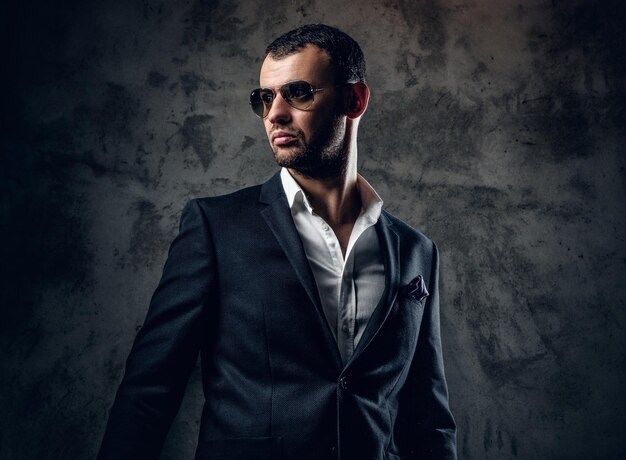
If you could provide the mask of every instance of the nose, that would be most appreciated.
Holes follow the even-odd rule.
[[[284,124],[288,123],[291,119],[291,112],[292,108],[286,101],[278,91],[275,96],[267,116],[266,118],[270,123],[275,124]]]

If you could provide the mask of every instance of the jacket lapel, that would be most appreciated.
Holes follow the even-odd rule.
[[[365,330],[354,353],[350,359],[349,363],[358,358],[370,344],[384,323],[396,299],[399,287],[400,273],[399,266],[400,262],[399,257],[399,238],[391,223],[383,211],[378,221],[375,226],[380,243],[380,248],[384,255],[385,281],[385,288],[380,300],[369,320]]]
[[[300,281],[317,311],[319,320],[326,342],[330,344],[338,367],[342,368],[340,353],[323,311],[316,283],[299,235],[295,226],[281,182],[280,173],[276,174],[262,185],[259,201],[268,205],[260,212],[286,255]]]

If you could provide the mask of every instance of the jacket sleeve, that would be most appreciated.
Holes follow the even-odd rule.
[[[410,404],[408,434],[409,459],[456,460],[456,425],[448,405],[448,392],[444,372],[440,328],[438,276],[439,264],[437,247],[433,242],[432,270],[428,289],[430,293],[425,303],[423,317],[415,355],[410,369],[408,395]]]
[[[152,298],[144,324],[137,335],[126,363],[125,374],[116,395],[98,457],[99,460],[150,459],[158,458],[169,428],[179,408],[189,376],[197,360],[206,313],[205,305],[214,291],[214,255],[205,218],[197,201],[193,200],[186,205],[181,216],[179,233],[171,245],[160,282]]]

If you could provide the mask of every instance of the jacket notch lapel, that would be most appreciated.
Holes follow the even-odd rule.
[[[341,370],[342,366],[340,354],[335,340],[323,310],[314,276],[310,266],[299,235],[293,221],[287,200],[282,187],[279,172],[263,185],[261,190],[260,201],[269,205],[262,210],[261,214],[280,245],[316,310],[318,314],[319,322],[327,343],[331,346],[336,364]]]
[[[390,221],[383,212],[375,226],[380,243],[380,248],[384,255],[385,281],[385,289],[378,303],[367,324],[364,332],[354,353],[349,362],[352,361],[362,354],[372,341],[384,323],[394,303],[398,293],[400,276],[399,238]]]

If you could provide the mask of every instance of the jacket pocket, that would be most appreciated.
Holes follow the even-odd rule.
[[[282,460],[282,438],[278,437],[251,437],[249,438],[204,439],[199,442],[195,458],[197,460]]]

